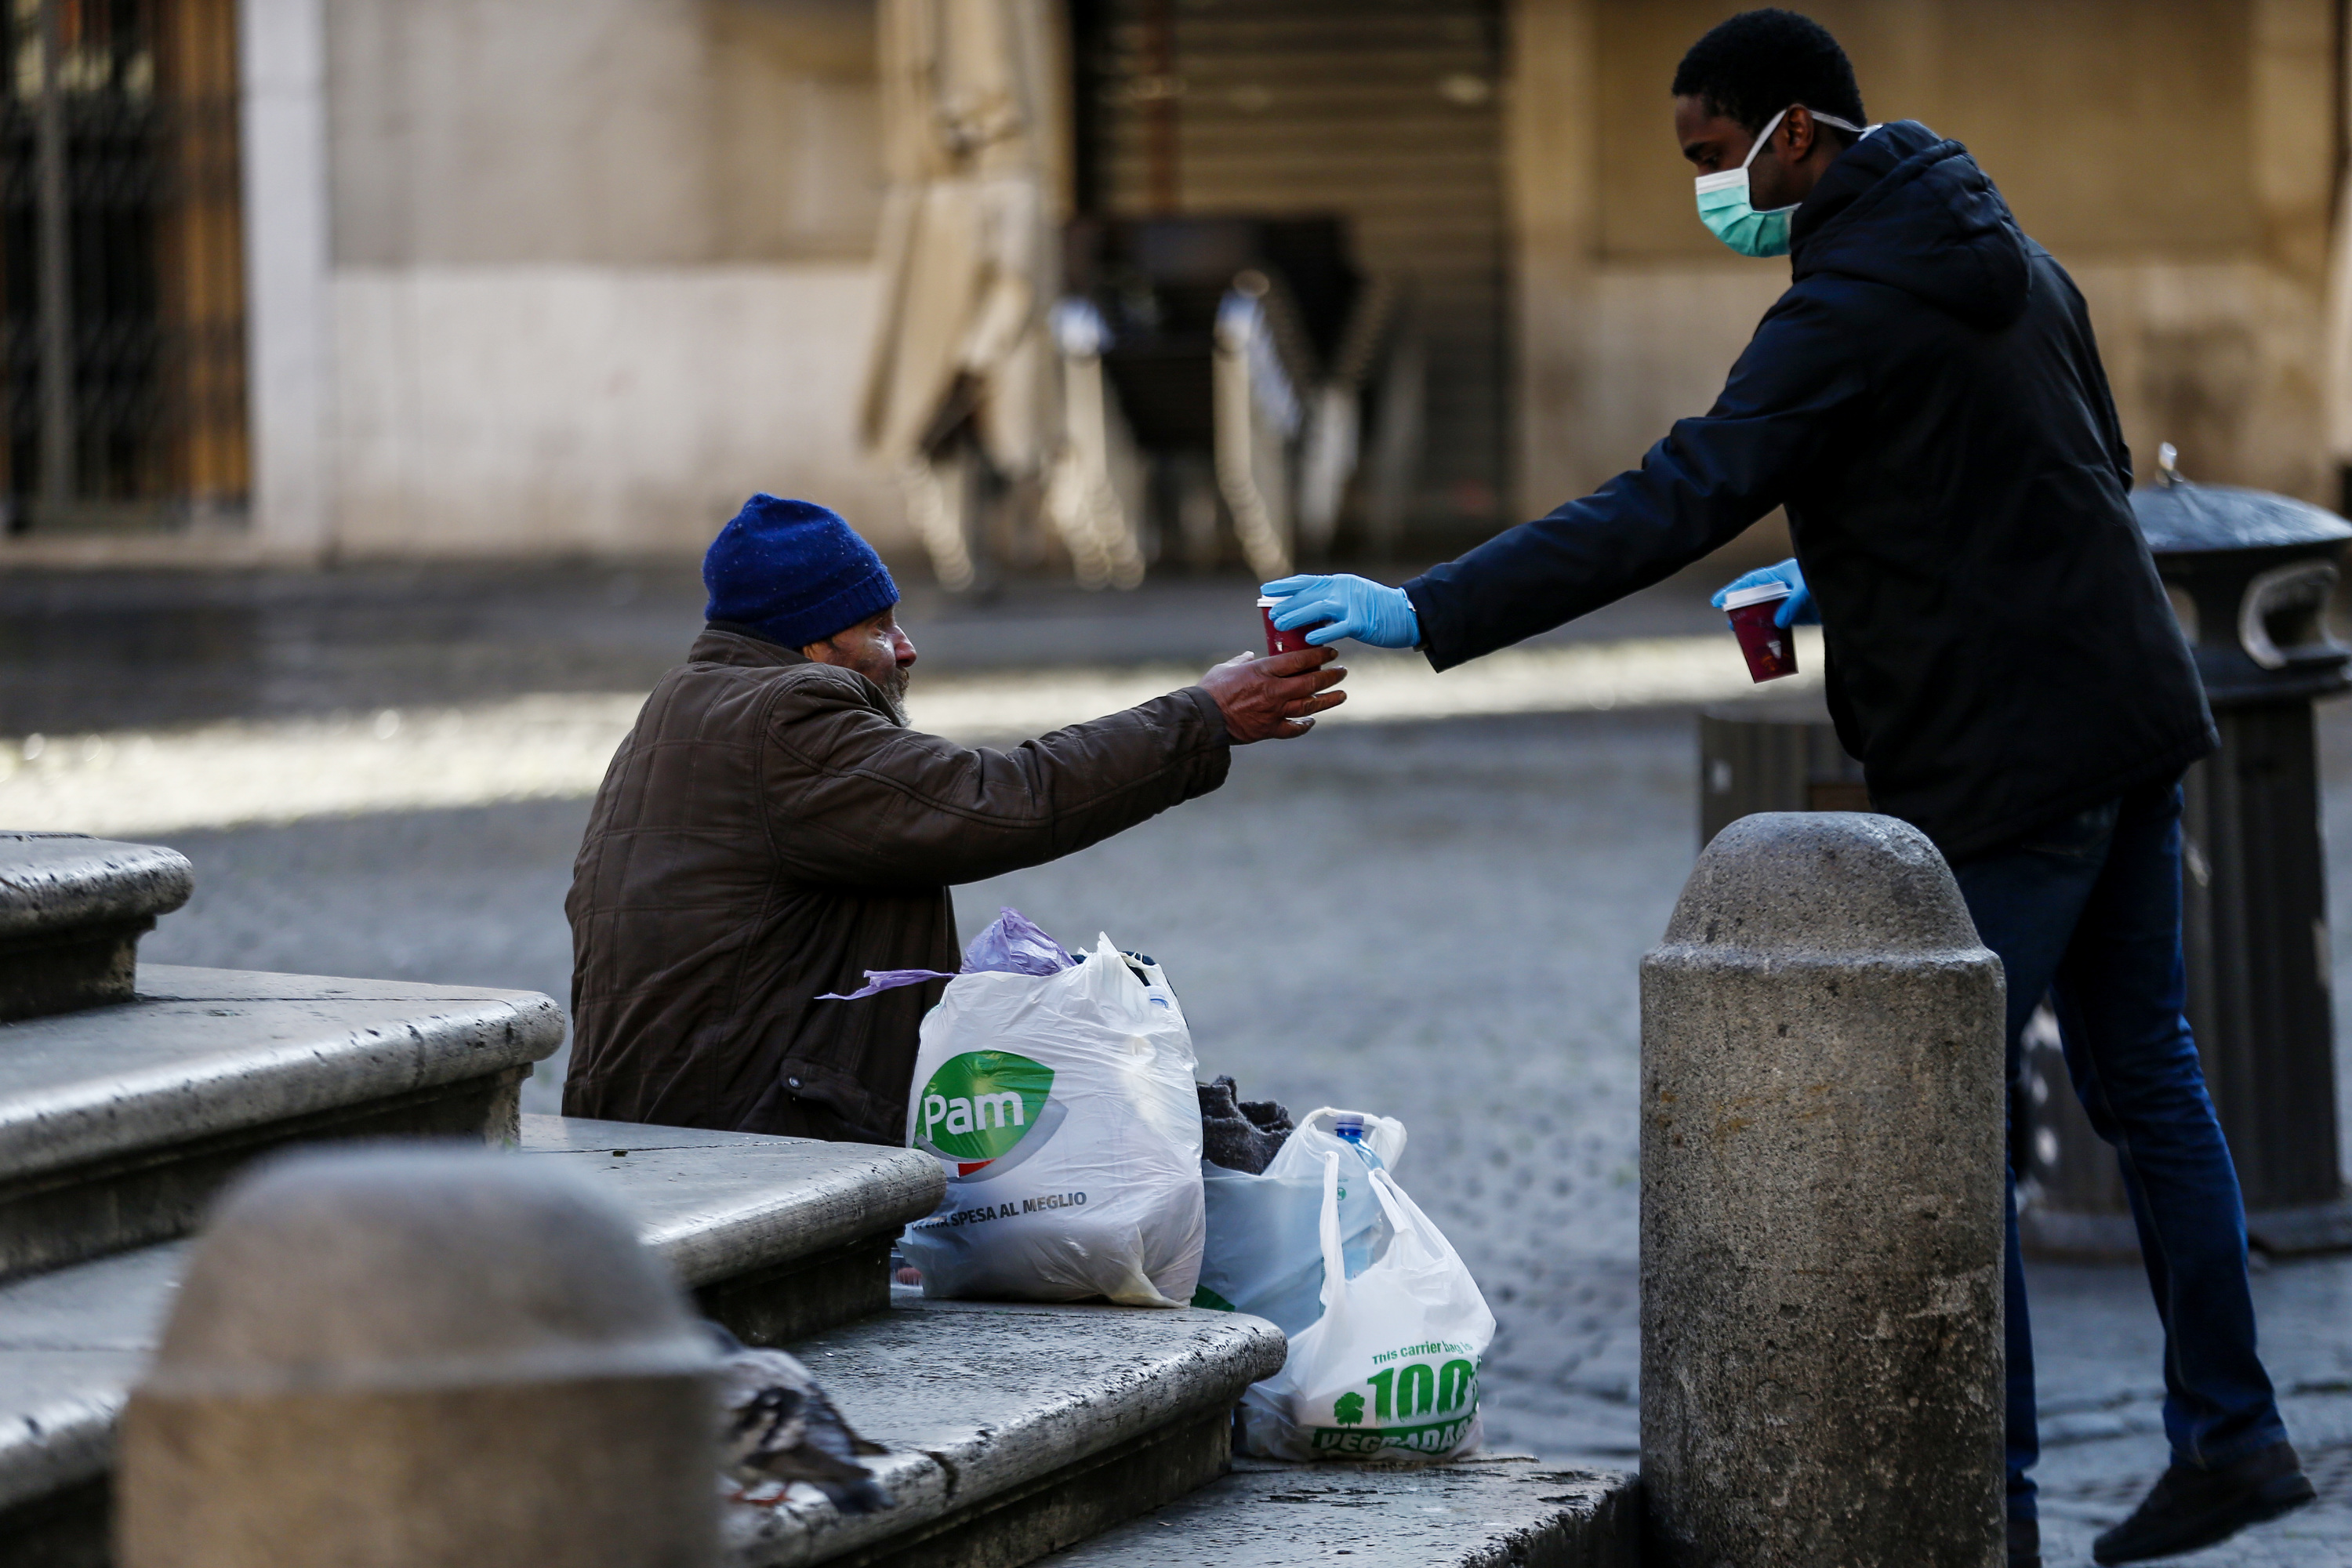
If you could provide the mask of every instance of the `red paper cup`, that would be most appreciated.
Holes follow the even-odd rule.
[[[1727,595],[1724,606],[1748,663],[1753,681],[1759,683],[1799,673],[1793,629],[1777,626],[1774,619],[1780,605],[1794,591],[1785,584],[1769,584],[1735,591]]]
[[[1274,607],[1284,601],[1262,596],[1256,601],[1262,616],[1268,656],[1307,650],[1314,646],[1307,641],[1307,634],[1314,626],[1328,623],[1321,622],[1290,630],[1278,630],[1274,624]]]

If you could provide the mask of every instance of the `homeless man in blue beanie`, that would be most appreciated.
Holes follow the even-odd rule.
[[[866,970],[956,970],[960,960],[949,888],[1071,854],[1223,784],[1234,743],[1297,736],[1344,697],[1328,648],[1226,662],[1188,689],[1005,750],[968,748],[908,728],[902,701],[917,650],[894,616],[898,594],[881,561],[842,519],[820,505],[757,495],[726,526],[706,555],[709,625],[682,664],[659,681],[613,762],[595,801],[566,905],[574,935],[573,1046],[563,1110],[575,1116],[892,1144],[900,1142],[920,1018],[944,989],[939,980],[845,1003],[817,998],[858,990]]]
[[[2053,996],[2072,1078],[2094,1126],[2117,1150],[2165,1341],[2165,1419],[2173,1463],[2137,1511],[2094,1543],[2098,1563],[2138,1562],[2199,1548],[2313,1500],[2256,1350],[2241,1194],[2182,1010],[2179,778],[2217,740],[2195,667],[2133,518],[2131,467],[2082,296],[2056,260],[2027,237],[1967,149],[1911,121],[1868,126],[1848,57],[1819,25],[1784,10],[1734,16],[1689,49],[1671,87],[1676,142],[1696,170],[1699,220],[1740,255],[1790,258],[1792,284],[1766,314],[1709,412],[1677,423],[1635,469],[1395,589],[1350,576],[1275,582],[1276,625],[1423,651],[1440,670],[1549,628],[1664,578],[1785,506],[1798,556],[1757,574],[1791,588],[1778,618],[1822,622],[1830,700],[1842,741],[1863,763],[1874,806],[1924,830],[1949,860],[1981,938],[2006,966],[2011,1078],[2021,1029],[2046,992]],[[2032,1346],[2013,1211],[2006,1270],[2009,1560],[2039,1564]]]

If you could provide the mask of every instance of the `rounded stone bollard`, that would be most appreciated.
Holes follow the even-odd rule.
[[[1769,813],[1735,821],[1705,849],[1642,976],[1642,1472],[1654,1561],[1676,1568],[1996,1568],[2005,1558],[2002,1348],[2003,973],[1980,942],[1949,870],[1927,838],[1899,820],[1856,813]]]
[[[425,1144],[388,1144],[278,1159],[230,1192],[198,1240],[152,1366],[131,1396],[121,1431],[117,1559],[126,1568],[708,1568],[716,1552],[717,1465],[710,1379],[716,1356],[667,1273],[613,1203],[548,1157],[504,1155]]]

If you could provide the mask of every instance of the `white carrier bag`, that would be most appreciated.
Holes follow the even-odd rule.
[[[1495,1321],[1469,1272],[1445,1237],[1382,1169],[1365,1176],[1391,1229],[1389,1245],[1352,1279],[1346,1276],[1340,1219],[1340,1156],[1327,1152],[1320,1237],[1324,1261],[1321,1318],[1289,1338],[1289,1355],[1281,1372],[1246,1390],[1240,1407],[1242,1444],[1249,1454],[1294,1460],[1333,1458],[1442,1459],[1474,1451],[1480,1442],[1479,1364],[1495,1334]]]
[[[1065,1300],[1103,1298],[1122,1305],[1179,1307],[1195,1293],[1204,1236],[1201,1123],[1194,1081],[1195,1058],[1181,1010],[1158,965],[1131,965],[1105,935],[1084,961],[1045,974],[987,971],[957,974],[921,1024],[907,1139],[947,1165],[948,1193],[940,1209],[906,1231],[899,1248],[929,1297]]]
[[[1359,1271],[1388,1240],[1384,1215],[1363,1178],[1368,1169],[1391,1169],[1407,1142],[1402,1121],[1326,1106],[1302,1119],[1261,1175],[1203,1163],[1207,1233],[1195,1306],[1245,1312],[1266,1319],[1293,1336],[1320,1318],[1323,1268],[1319,1234],[1325,1154],[1337,1153],[1340,1162],[1339,1213],[1347,1267]]]

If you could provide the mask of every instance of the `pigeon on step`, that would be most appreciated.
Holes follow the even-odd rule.
[[[856,1436],[800,1360],[780,1350],[748,1348],[723,1326],[707,1325],[721,1353],[719,1449],[725,1472],[744,1489],[736,1500],[762,1487],[803,1481],[819,1489],[843,1514],[865,1514],[895,1506],[895,1500],[871,1476],[856,1457],[888,1451]]]

